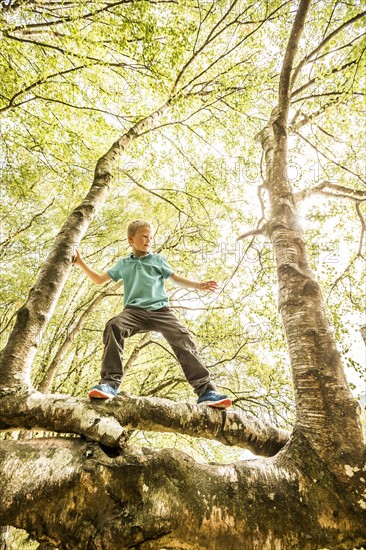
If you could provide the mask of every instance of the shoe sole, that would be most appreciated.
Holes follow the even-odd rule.
[[[204,401],[198,404],[201,405],[206,405],[211,407],[222,408],[227,408],[231,406],[232,405],[232,401],[229,399],[227,398],[222,400],[214,402],[210,401]]]
[[[93,389],[88,393],[88,397],[92,398],[96,398],[105,399],[116,397],[113,395],[107,394],[99,390]]]

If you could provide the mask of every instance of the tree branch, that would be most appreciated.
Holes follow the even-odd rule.
[[[298,110],[289,125],[289,133],[295,133],[304,126],[310,123],[319,116],[330,108],[338,105],[341,101],[343,94],[334,94],[329,101],[323,104],[318,110],[311,113],[307,115]],[[297,119],[301,114],[303,118],[296,122]]]
[[[0,109],[0,113],[8,110],[29,101],[34,98],[29,98],[23,101],[18,103],[14,103],[17,97],[18,97],[22,94],[29,92],[33,88],[51,80],[53,78],[59,76],[63,76],[72,72],[74,72],[83,69],[89,66],[84,64],[85,65],[80,65],[66,70],[51,74],[45,77],[41,78],[17,92],[9,99],[8,105]]]
[[[261,227],[246,232],[240,235],[236,240],[238,241],[246,238],[250,236],[263,235],[265,235],[268,228],[268,224],[266,224]]]
[[[114,7],[133,2],[133,0],[122,0],[120,1],[111,3],[107,3],[107,5],[99,9],[89,13],[74,17],[70,16],[66,16],[56,20],[50,21],[43,23],[33,23],[22,26],[14,27],[10,29],[13,32],[21,31],[22,32],[26,31],[29,29],[42,29],[55,26],[60,24],[64,24],[68,22],[73,22],[91,18],[94,16],[99,14]]]
[[[205,548],[212,550],[221,546],[224,539],[226,550],[250,548],[251,532],[258,523],[259,514],[264,501],[272,522],[285,534],[290,525],[297,524],[299,533],[291,539],[304,549],[305,533],[299,534],[304,524],[300,517],[308,515],[308,506],[299,506],[299,486],[298,475],[290,474],[287,466],[261,460],[243,461],[238,465],[199,464],[187,455],[173,449],[161,451],[127,449],[115,457],[109,455],[94,445],[78,440],[63,438],[0,442],[0,466],[3,473],[0,480],[0,488],[3,502],[0,512],[0,522],[4,525],[11,524],[34,533],[39,541],[52,541],[53,545],[78,550],[86,549],[91,544],[95,547],[114,549],[149,548],[153,550],[160,548]],[[258,533],[256,539],[263,548],[271,537],[272,529],[268,535],[267,528],[263,534]],[[297,511],[295,515],[281,512],[282,503],[286,503],[286,510]]]
[[[361,547],[365,538],[365,514],[360,505],[351,500],[350,491],[354,489],[363,505],[362,492],[365,488],[362,465],[351,470],[352,480],[348,486],[336,482],[324,464],[304,438],[293,452],[293,459],[280,454],[270,459],[243,460],[233,464],[200,464],[182,452],[173,449],[159,450],[127,448],[114,454],[85,441],[65,438],[0,441],[0,493],[2,497],[0,524],[20,527],[35,535],[38,541],[51,541],[53,546],[83,550],[89,547],[117,550],[137,548],[155,550],[166,548],[215,549],[223,547],[227,550],[259,548],[274,548],[274,544],[306,550],[317,548],[348,548]]]
[[[101,66],[112,67],[124,67],[130,69],[147,69],[144,65],[139,64],[133,65],[128,63],[120,62],[109,62],[83,54],[78,52],[78,53],[68,50],[56,45],[20,37],[14,36],[9,32],[4,32],[4,36],[12,40],[19,42],[32,44],[36,46],[40,46],[42,48],[49,49],[57,51],[66,56],[73,58],[91,61],[96,64],[100,64]]]
[[[358,63],[359,61],[358,59],[354,59],[344,64],[340,67],[336,67],[334,68],[323,76],[320,78],[325,78],[332,75],[342,71],[353,65]],[[294,91],[292,92],[291,97],[292,98],[298,95],[317,81],[320,77],[316,76]],[[309,98],[300,98],[294,101],[291,101],[291,105],[299,101],[303,101]],[[325,92],[323,94],[319,94],[318,98],[319,97],[325,96],[332,92]],[[343,92],[334,92],[333,93],[337,94],[341,94]],[[315,96],[313,94],[308,97],[311,98]]]
[[[311,4],[311,0],[301,0],[297,11],[288,42],[281,71],[279,86],[279,98],[280,114],[279,125],[286,126],[290,99],[291,77],[295,57],[297,53],[299,42],[304,28],[307,15]]]
[[[366,15],[366,11],[365,11],[358,14],[352,18],[347,21],[343,23],[333,31],[314,49],[304,58],[299,63],[295,69],[292,76],[291,87],[292,88],[300,72],[304,65],[308,63],[331,39],[348,26],[352,24],[362,18]]]
[[[198,49],[194,48],[193,53],[191,56],[183,66],[177,76],[175,80],[171,91],[171,95],[174,95],[178,85],[184,74],[188,68],[195,59],[205,48],[210,42],[215,40],[225,29],[233,23],[228,23],[226,26],[219,30],[214,34],[215,30],[217,30],[223,21],[225,21],[227,17],[236,4],[237,4],[238,0],[233,0],[232,4],[230,5],[228,9],[218,22],[214,25],[202,45]],[[197,42],[200,26],[197,35],[196,40]]]
[[[294,198],[297,203],[302,201],[313,195],[317,194],[326,195],[330,197],[335,198],[345,199],[358,202],[361,201],[366,200],[366,191],[348,188],[328,181],[324,181],[314,187],[308,188],[294,193]]]
[[[134,184],[142,189],[148,193],[153,195],[160,199],[161,200],[163,200],[169,204],[174,208],[181,214],[189,218],[193,219],[191,215],[188,213],[179,208],[174,202],[167,198],[157,193],[153,190],[148,188],[141,183],[136,180],[128,171],[124,170],[124,172],[127,176]]]
[[[240,415],[233,410],[222,411],[185,403],[177,403],[167,399],[128,396],[121,394],[112,400],[102,401],[58,395],[44,395],[38,392],[11,394],[2,393],[0,417],[0,430],[17,429],[41,429],[63,433],[73,433],[81,435],[110,447],[122,447],[126,440],[126,430],[135,429],[158,432],[179,433],[218,441],[226,445],[249,449],[254,453],[265,456],[273,456],[287,443],[290,434],[249,416]]]
[[[361,226],[360,237],[359,241],[358,256],[362,256],[363,252],[363,243],[366,232],[366,223],[363,217],[360,206],[359,202],[355,202],[357,203],[355,205],[357,214],[360,220]]]
[[[136,344],[133,349],[129,357],[125,363],[124,366],[124,373],[126,374],[129,369],[135,364],[139,356],[141,350],[145,347],[154,342],[151,338],[151,334],[152,333],[148,332],[144,334],[141,338]]]
[[[0,257],[2,256],[5,250],[12,242],[15,238],[28,229],[32,226],[36,219],[42,216],[53,204],[55,200],[55,196],[50,203],[41,211],[33,215],[30,221],[25,225],[21,227],[14,232],[1,242],[0,243],[1,249],[0,253]]]
[[[351,174],[361,181],[364,185],[366,183],[366,179],[363,179],[362,176],[357,173],[352,171],[342,164],[333,159],[328,156],[309,140],[303,135],[299,132],[295,132],[299,137],[315,150],[315,151],[326,159],[345,171]]]
[[[251,31],[243,38],[238,41],[235,45],[228,49],[214,60],[209,65],[180,88],[179,93],[181,93],[185,90],[201,77],[209,71],[213,66],[226,57],[242,45],[245,41],[263,26],[265,22],[269,19],[278,11],[285,5],[288,4],[288,0],[285,0],[280,6],[275,8],[267,17],[267,18],[261,21],[255,29]],[[179,92],[175,92],[176,87],[178,82],[176,82],[173,88],[174,96]],[[210,41],[215,39],[222,31],[220,30]],[[227,26],[230,26],[230,22]],[[191,61],[189,59],[189,64]]]

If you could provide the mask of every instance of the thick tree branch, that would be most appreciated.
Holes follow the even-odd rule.
[[[284,127],[287,125],[287,121],[290,98],[291,78],[295,57],[298,49],[298,45],[304,28],[307,15],[311,4],[311,0],[301,0],[297,11],[288,42],[281,71],[279,86],[279,101],[280,111],[278,124]]]
[[[41,429],[63,433],[73,433],[81,435],[110,447],[122,447],[125,442],[125,430],[135,429],[159,432],[172,432],[219,441],[225,445],[242,447],[262,456],[273,456],[285,445],[289,437],[288,433],[252,417],[240,415],[234,411],[222,411],[185,403],[177,403],[166,399],[129,396],[122,394],[112,400],[104,402],[60,395],[44,395],[38,392],[24,393],[18,392],[16,399],[14,394],[4,394],[1,400],[0,429],[4,430],[17,429]]]
[[[246,232],[242,234],[236,239],[237,241],[242,240],[250,236],[262,235],[266,235],[266,233],[268,228],[267,224],[264,224],[264,225],[256,229],[253,229]]]
[[[111,458],[94,446],[81,441],[65,440],[36,440],[20,442],[1,442],[0,465],[5,474],[1,476],[0,486],[3,502],[0,513],[0,524],[11,524],[34,533],[39,541],[46,540],[69,549],[82,550],[88,547],[97,549],[106,548],[110,550],[133,548],[179,548],[188,547],[193,550],[218,548],[225,539],[225,549],[250,548],[250,530],[253,524],[258,523],[258,506],[254,503],[265,501],[273,514],[278,515],[278,524],[283,529],[283,516],[278,503],[294,501],[299,496],[297,478],[288,474],[287,468],[275,464],[243,463],[239,466],[197,464],[188,456],[173,450],[157,452],[145,450],[139,452],[127,450],[115,458]],[[304,525],[299,516],[307,514],[306,507],[298,507],[298,525]],[[268,532],[256,537],[261,543],[272,538]],[[269,495],[272,491],[276,497],[276,509]],[[294,523],[294,517],[286,514],[287,523]],[[35,528],[32,518],[37,517],[39,523]],[[225,495],[233,486],[229,499]],[[295,540],[306,540],[304,534]],[[22,462],[13,458],[22,455]],[[11,478],[16,468],[16,479]],[[30,480],[29,471],[35,472]]]

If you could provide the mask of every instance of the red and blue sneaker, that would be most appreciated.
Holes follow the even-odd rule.
[[[112,398],[118,395],[118,389],[113,387],[108,384],[98,384],[100,385],[96,385],[89,391],[88,396],[91,398],[96,398],[105,399]]]
[[[231,406],[232,402],[228,395],[220,394],[213,390],[207,390],[204,394],[198,398],[197,403],[199,405],[207,405],[212,407],[221,408],[227,408]]]

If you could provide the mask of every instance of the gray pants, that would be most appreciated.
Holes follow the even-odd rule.
[[[199,397],[208,389],[216,389],[215,385],[210,381],[210,373],[202,363],[199,357],[197,348],[190,335],[188,329],[184,327],[168,307],[153,311],[129,306],[118,315],[107,322],[103,336],[103,341],[105,345],[102,362],[100,383],[108,384],[116,388],[120,385],[123,375],[123,364],[124,338],[132,336],[138,333],[153,331],[161,333],[170,345],[177,358],[188,381]]]

